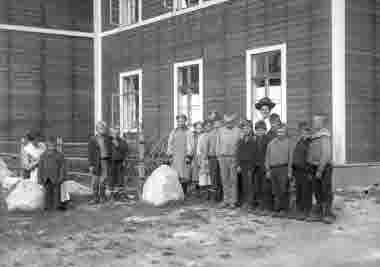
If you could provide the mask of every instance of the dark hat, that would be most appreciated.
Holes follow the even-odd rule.
[[[255,130],[261,129],[266,130],[267,130],[267,128],[266,123],[262,120],[261,120],[255,123]]]
[[[203,127],[204,123],[202,121],[198,121],[194,123],[193,122],[193,126],[195,129],[197,125],[200,125],[203,129],[204,125]]]
[[[269,118],[269,120],[271,123],[276,122],[280,122],[281,124],[281,120],[280,115],[276,113],[272,113]]]
[[[33,141],[41,137],[40,133],[39,132],[35,130],[30,130],[32,131],[29,131],[26,133],[26,137],[29,141]]]
[[[241,119],[239,123],[239,127],[242,128],[248,127],[252,127],[252,122],[249,120],[245,119]]]
[[[268,106],[270,110],[274,108],[276,104],[268,97],[265,97],[261,99],[255,104],[255,108],[258,110],[259,110],[264,106]]]
[[[179,118],[183,118],[186,122],[187,120],[187,116],[183,114],[180,114],[176,116],[176,120],[181,119]]]

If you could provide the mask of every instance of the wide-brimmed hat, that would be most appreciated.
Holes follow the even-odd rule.
[[[227,123],[233,122],[235,121],[237,117],[236,114],[229,114],[227,115],[228,114],[224,115],[224,122]]]
[[[270,110],[274,108],[276,104],[268,97],[265,97],[261,99],[255,104],[255,108],[258,110],[259,110],[264,106],[268,106]]]

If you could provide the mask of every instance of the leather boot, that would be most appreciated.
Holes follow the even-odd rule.
[[[321,204],[317,204],[313,209],[310,215],[306,220],[306,221],[311,222],[321,222],[323,218],[323,213],[322,206]]]

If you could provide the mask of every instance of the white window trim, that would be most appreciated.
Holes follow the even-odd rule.
[[[122,32],[134,29],[142,26],[147,25],[168,19],[177,16],[184,14],[186,14],[205,8],[224,3],[225,2],[232,1],[230,0],[208,0],[210,1],[201,2],[203,3],[192,7],[174,11],[174,9],[170,11],[155,17],[143,20],[141,16],[141,21],[137,23],[130,25],[126,25],[118,27],[114,29],[103,32],[102,35],[104,37],[108,36]]]
[[[332,24],[331,23],[332,30],[332,138],[333,160],[335,164],[346,164],[346,72],[345,52],[346,47],[345,40],[346,42],[345,29],[345,4],[346,6],[345,0],[331,0]]]
[[[246,114],[247,118],[253,120],[257,119],[253,112],[253,107],[254,103],[251,103],[252,99],[252,55],[264,53],[279,50],[281,51],[281,105],[282,121],[285,122],[287,121],[287,67],[286,58],[287,58],[286,54],[287,48],[286,43],[277,45],[269,46],[247,50],[246,53]]]
[[[174,103],[173,108],[174,106],[174,126],[176,126],[176,117],[178,114],[178,70],[179,68],[188,66],[193,65],[199,65],[199,93],[201,101],[201,105],[200,110],[201,110],[202,118],[203,120],[204,112],[204,81],[203,64],[203,60],[204,59],[200,58],[199,59],[187,61],[182,62],[174,63],[173,68],[173,79]]]
[[[112,11],[112,0],[109,0],[109,21],[111,25],[114,25],[119,27],[128,26],[134,25],[138,23],[141,23],[142,19],[142,0],[138,0],[138,9],[139,7],[138,14],[138,18],[137,22],[130,24],[123,24],[123,16],[122,18],[123,13],[121,9],[124,7],[125,3],[126,0],[118,0],[119,2],[119,24],[112,23],[112,15],[111,17]]]
[[[136,70],[125,72],[123,72],[119,74],[119,93],[121,97],[120,98],[120,129],[122,133],[129,132],[137,132],[142,130],[143,105],[142,84],[142,77],[143,73],[142,69],[138,69]],[[130,129],[126,129],[124,123],[124,114],[122,114],[123,108],[122,109],[123,103],[123,79],[130,76],[136,76],[134,75],[138,75],[139,79],[139,113],[138,124],[138,128]]]

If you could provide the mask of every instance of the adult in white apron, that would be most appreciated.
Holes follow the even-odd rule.
[[[22,159],[23,167],[28,173],[29,177],[25,177],[36,183],[38,183],[38,165],[41,155],[45,152],[46,148],[45,144],[39,141],[39,134],[34,132],[31,132],[26,135],[27,141],[26,145],[22,148]]]

